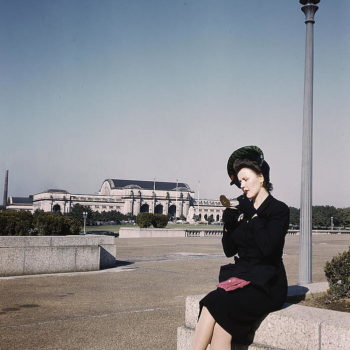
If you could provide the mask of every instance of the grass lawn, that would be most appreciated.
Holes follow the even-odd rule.
[[[170,223],[165,227],[168,229],[200,229],[198,230],[205,229],[222,229],[223,226],[217,225],[212,225],[180,224],[176,224]],[[118,233],[120,228],[123,227],[137,227],[139,226],[127,225],[103,225],[101,226],[86,226],[86,231],[111,231],[117,233]]]

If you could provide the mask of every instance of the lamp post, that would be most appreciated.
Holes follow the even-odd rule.
[[[198,222],[200,221],[199,216],[199,202],[200,194],[199,196],[200,186],[200,180],[198,180],[198,186],[197,201],[197,209],[198,215],[197,213]]]
[[[305,56],[304,96],[303,117],[302,157],[301,179],[300,226],[299,255],[299,284],[306,284],[312,282],[312,149],[313,107],[313,60],[314,54],[313,35],[314,16],[318,8],[316,5],[321,0],[300,0],[301,8],[305,15],[306,33]]]
[[[156,179],[154,177],[153,181],[154,179],[153,184],[153,213],[155,213],[156,202],[156,198],[155,187],[156,187],[155,182]]]
[[[84,224],[83,228],[83,232],[85,236],[86,234],[86,221],[88,214],[85,210],[83,213]]]
[[[175,208],[176,206],[175,211],[175,223],[177,219],[177,214],[178,198],[178,191],[177,193],[178,189],[178,178],[176,181],[176,203]]]

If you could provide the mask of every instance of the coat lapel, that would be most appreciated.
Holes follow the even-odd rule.
[[[267,208],[268,208],[273,198],[271,194],[269,194],[266,198],[261,204],[257,210],[258,215],[260,214],[264,214],[264,213],[266,209]]]

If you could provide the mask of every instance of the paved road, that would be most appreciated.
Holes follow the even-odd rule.
[[[214,289],[220,265],[230,262],[222,253],[220,238],[148,238],[146,239],[116,239],[118,256],[121,263],[119,267],[102,271],[93,272],[10,278],[0,278],[0,350],[35,349],[58,349],[169,350],[176,349],[176,328],[184,323],[184,308],[186,295],[202,294]],[[314,237],[313,277],[315,282],[324,281],[323,267],[325,262],[339,252],[346,250],[350,243],[350,235],[320,235]],[[288,236],[284,257],[290,285],[297,283],[298,264],[297,257],[298,236]]]

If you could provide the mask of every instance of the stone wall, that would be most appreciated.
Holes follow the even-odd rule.
[[[141,238],[164,237],[185,237],[186,235],[186,230],[184,229],[165,229],[147,228],[131,227],[133,228],[123,227],[119,229],[119,238]]]
[[[0,236],[0,276],[9,276],[35,274],[63,272],[84,271],[88,271],[97,270],[115,265],[116,259],[116,252],[115,237],[88,235],[86,236]]]
[[[269,314],[261,323],[255,334],[254,343],[248,347],[236,345],[232,348],[236,350],[255,350],[259,349],[280,350],[301,350],[305,349],[310,350],[348,350],[350,342],[350,313],[341,312],[315,308],[298,305],[285,304],[283,309]],[[199,300],[205,295],[199,295],[195,296],[188,296],[186,300],[185,325],[177,329],[177,350],[190,350],[193,333],[197,322],[199,309]]]

